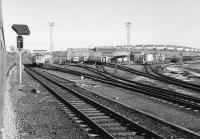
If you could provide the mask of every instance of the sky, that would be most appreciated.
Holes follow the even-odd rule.
[[[3,12],[3,19],[7,51],[12,46],[16,46],[16,33],[11,28],[12,24],[24,24],[28,25],[31,32],[29,36],[24,36],[24,49],[29,49],[34,50],[38,49],[49,50],[50,46],[50,31],[48,21],[54,21],[53,38],[54,50],[65,50],[68,48],[96,47],[95,46],[126,45],[126,28],[125,23],[128,21],[132,23],[131,28],[131,45],[144,44],[167,44],[185,46],[196,48],[200,48],[200,0],[3,0],[2,6]]]

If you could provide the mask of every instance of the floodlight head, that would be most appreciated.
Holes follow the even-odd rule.
[[[29,35],[30,33],[30,31],[27,25],[19,24],[14,24],[13,23],[12,28],[18,35]]]

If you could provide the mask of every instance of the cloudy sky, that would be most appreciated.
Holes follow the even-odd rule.
[[[12,24],[27,24],[29,27],[31,32],[30,36],[24,37],[24,47],[28,49],[49,49],[50,34],[49,31],[48,21],[54,21],[55,25],[53,30],[54,48],[56,50],[66,50],[67,48],[96,46],[107,45],[121,45],[126,44],[126,29],[125,22],[129,21],[132,22],[131,31],[131,44],[172,44],[200,48],[200,0],[3,0],[3,14],[4,26],[7,49],[12,45],[16,46],[16,34],[11,28]]]

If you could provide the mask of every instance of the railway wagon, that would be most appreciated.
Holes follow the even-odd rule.
[[[59,64],[59,60],[60,62],[59,57],[53,57],[52,62],[54,64]]]
[[[130,56],[130,60],[134,62],[134,63],[138,63],[139,64],[143,63],[144,55],[142,54],[131,54]]]
[[[183,58],[183,61],[192,61],[192,59],[193,61],[192,56],[183,56],[182,60]]]
[[[90,57],[85,57],[84,63],[91,64],[96,64],[94,63],[99,64],[101,64],[107,62],[109,62],[110,56],[107,56],[111,53],[108,54],[105,52],[102,53],[101,51],[90,51],[89,56]]]
[[[91,64],[100,64],[108,62],[110,62],[110,58],[106,56],[89,56],[87,60],[85,61],[84,62],[84,63]]]
[[[44,55],[45,59],[45,63],[49,63],[52,62],[53,56],[52,54],[46,54]]]
[[[113,54],[113,56],[118,56],[127,55],[127,56],[131,53],[128,51],[118,50],[120,51],[115,51]]]
[[[99,64],[101,63],[101,56],[89,56],[87,60],[86,62],[85,60],[85,63],[90,64],[96,64],[94,63]]]
[[[66,57],[59,57],[59,63],[60,65],[64,65],[66,60]]]
[[[81,60],[81,57],[89,57],[89,51],[91,51],[87,48],[73,48],[75,49],[69,48],[71,49],[67,49],[66,56],[66,61],[69,62],[73,62],[73,57],[79,57]]]
[[[171,45],[173,46],[169,45],[166,45],[166,50],[170,51],[174,51],[175,50],[175,46]]]
[[[38,67],[43,65],[45,62],[45,55],[37,55],[33,56],[32,60],[32,64],[35,66],[39,66]]]
[[[74,63],[79,63],[80,61],[80,57],[79,56],[76,56],[72,57],[71,61]]]
[[[66,57],[67,51],[53,51],[53,57]]]
[[[51,62],[50,62],[49,63],[53,63],[54,64],[64,65],[66,60],[66,57],[53,57]],[[47,63],[48,63],[48,62]]]
[[[181,62],[181,58],[177,57],[167,57],[169,58],[165,58],[164,63],[176,63]]]
[[[143,61],[143,63],[153,63],[155,60],[154,54],[146,53],[148,54],[144,54]]]
[[[164,45],[159,45],[161,46],[156,46],[156,50],[162,51],[166,50],[166,46]]]

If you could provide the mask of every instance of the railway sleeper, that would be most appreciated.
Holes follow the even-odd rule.
[[[107,115],[88,115],[89,118],[98,118],[105,117]]]
[[[90,117],[91,121],[92,120],[105,119],[112,119],[108,116],[101,116],[97,117]]]
[[[99,124],[112,124],[116,123],[116,121],[112,119],[100,119],[96,120],[92,120],[96,123]]]
[[[81,100],[76,97],[69,97],[71,98],[66,98],[67,101],[72,102],[77,102]]]
[[[120,126],[118,127],[109,127],[106,129],[104,129],[110,133],[118,133],[125,132],[129,132],[129,129],[128,131],[127,127]],[[132,132],[131,130],[130,132]]]
[[[101,116],[103,117],[91,117],[90,119],[96,123],[99,121],[106,121],[111,120],[116,121],[114,119],[110,119],[110,118],[106,116]]]
[[[90,105],[86,104],[72,104],[73,106],[78,107],[92,107]]]
[[[88,111],[86,112],[91,111],[96,111],[98,110],[92,107],[88,108],[83,107],[85,108],[81,109],[78,109],[83,112]]]
[[[96,117],[94,116],[98,117],[101,116],[105,116],[105,114],[101,113],[89,113],[85,114],[84,112],[85,115],[91,117]]]
[[[116,123],[111,123],[113,124],[107,123],[108,124],[104,123],[106,124],[100,124],[101,127],[106,128],[111,128],[109,127],[116,128],[122,126],[120,123],[114,122]]]
[[[84,108],[84,110],[87,109],[91,109],[92,108],[97,111],[98,110],[90,106],[75,106],[78,110],[82,111]]]
[[[99,114],[99,111],[95,110],[91,110],[93,111],[83,111],[84,114],[86,114],[89,113],[87,114],[93,113],[97,113],[98,112]]]
[[[76,105],[90,105],[85,102],[81,102],[77,103],[79,102],[73,103],[75,102],[70,102],[71,104]]]
[[[74,106],[82,108],[82,107],[85,108],[95,108],[91,106],[92,105],[84,104],[71,104]]]
[[[71,100],[68,102],[73,103],[75,104],[76,103],[86,103],[84,101],[76,99],[77,100]]]
[[[84,121],[80,120],[76,120],[75,122],[80,124],[81,123],[86,123]]]
[[[113,136],[116,138],[120,138],[129,139],[131,136],[131,139],[144,139],[144,137],[138,136],[136,132],[123,132],[121,133],[112,133],[112,137]]]
[[[98,134],[90,134],[92,133],[88,134],[89,137],[93,139],[103,139],[101,138],[100,137]]]

